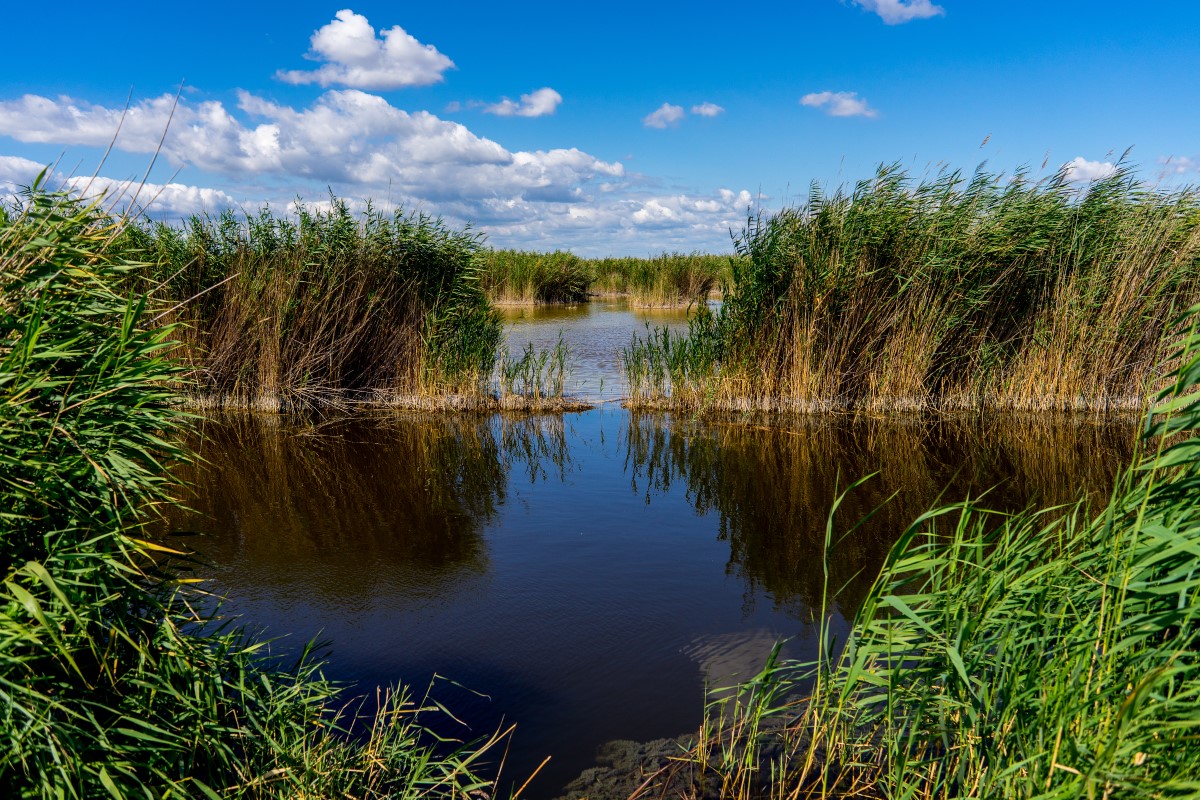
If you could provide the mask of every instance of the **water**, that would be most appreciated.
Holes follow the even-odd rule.
[[[687,309],[636,309],[623,299],[611,299],[569,306],[530,306],[501,308],[501,314],[507,326],[506,345],[510,353],[517,354],[531,343],[536,350],[550,350],[562,338],[569,348],[570,380],[567,389],[568,394],[598,402],[617,400],[626,394],[627,384],[621,370],[620,353],[635,333],[644,335],[647,325],[668,327],[677,332],[686,332],[688,313]]]
[[[644,740],[686,733],[700,723],[705,685],[721,685],[756,672],[776,639],[790,636],[787,654],[810,656],[821,595],[825,515],[836,493],[855,477],[880,473],[848,499],[837,522],[838,536],[894,493],[891,503],[829,553],[830,586],[844,587],[832,603],[833,627],[842,634],[899,530],[940,496],[958,498],[996,485],[988,501],[1002,507],[1073,500],[1081,492],[1106,492],[1116,467],[1130,457],[1131,426],[1103,426],[1079,419],[914,422],[789,421],[770,425],[742,420],[699,422],[654,415],[632,415],[612,403],[585,413],[540,417],[390,414],[313,424],[276,417],[236,417],[206,423],[197,445],[209,464],[197,473],[196,516],[176,519],[173,527],[205,534],[192,540],[213,564],[201,571],[227,600],[225,609],[280,640],[274,650],[292,653],[313,637],[331,644],[328,674],[367,690],[401,681],[422,689],[436,673],[461,684],[438,683],[435,694],[482,736],[504,721],[518,723],[505,773],[519,784],[548,754],[553,758],[525,794],[548,798],[593,761],[597,747],[613,738]],[[592,336],[623,345],[639,322],[633,311],[588,306],[518,324],[511,337],[554,341],[559,326],[584,340],[569,340],[580,368],[597,384],[614,369],[615,357]]]

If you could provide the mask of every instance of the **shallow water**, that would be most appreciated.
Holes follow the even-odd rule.
[[[280,640],[276,652],[293,652],[313,637],[331,644],[328,674],[366,690],[402,681],[422,689],[436,672],[462,685],[439,684],[435,694],[482,736],[504,721],[518,723],[505,773],[519,784],[548,754],[553,758],[525,794],[547,798],[592,762],[598,745],[616,738],[643,740],[686,733],[700,722],[705,685],[721,685],[755,673],[777,638],[790,637],[789,655],[810,656],[822,593],[825,523],[831,500],[853,478],[879,473],[849,497],[835,525],[837,544],[828,555],[831,587],[844,587],[831,604],[835,631],[844,631],[894,538],[913,517],[939,499],[958,499],[994,486],[986,502],[1007,508],[1106,493],[1117,467],[1131,455],[1132,429],[1128,424],[1100,425],[1080,418],[871,422],[792,420],[770,425],[738,420],[698,422],[656,415],[636,415],[609,404],[584,413],[542,417],[392,414],[312,424],[276,417],[234,417],[206,422],[197,445],[209,464],[195,475],[197,515],[173,519],[174,529],[205,534],[190,540],[212,564],[201,570],[232,612]],[[641,315],[591,306],[563,314],[539,313],[513,330],[512,339],[556,340],[558,328],[584,333],[576,358],[596,376],[611,368],[612,355],[594,339],[624,344]],[[850,536],[842,533],[894,494],[889,504]]]
[[[550,350],[560,338],[569,346],[570,379],[567,388],[567,394],[597,402],[616,400],[625,396],[627,385],[621,370],[620,351],[629,344],[634,334],[644,335],[647,325],[668,327],[675,331],[686,332],[689,309],[634,309],[625,299],[612,299],[566,306],[525,306],[500,308],[506,328],[505,342],[509,352],[517,356],[530,343],[537,350]]]

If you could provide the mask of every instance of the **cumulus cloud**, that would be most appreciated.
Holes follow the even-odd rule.
[[[676,125],[685,116],[685,110],[680,106],[664,102],[658,109],[643,118],[643,123],[645,127],[660,129],[664,129],[671,125]]]
[[[163,184],[148,182],[143,184],[136,180],[119,180],[102,176],[66,176],[50,171],[46,184],[53,189],[66,189],[86,200],[101,199],[107,207],[123,210],[136,203],[136,210],[145,210],[155,215],[186,215],[238,206],[234,198],[223,190],[190,185],[174,182]],[[14,156],[0,156],[0,197],[12,197],[17,195],[21,187],[28,186],[47,165],[25,158]]]
[[[497,247],[571,248],[582,254],[646,253],[664,250],[728,250],[730,229],[741,230],[752,198],[747,191],[726,187],[710,193],[658,192],[644,176],[627,174],[620,161],[606,161],[577,148],[516,151],[429,112],[398,109],[382,97],[351,89],[328,90],[309,104],[292,107],[243,91],[234,105],[182,98],[162,147],[163,160],[187,171],[188,184],[164,183],[144,187],[138,205],[157,195],[149,213],[167,217],[230,207],[256,208],[265,202],[282,211],[293,197],[322,198],[330,188],[354,207],[371,198],[378,208],[424,209],[459,225],[471,221]],[[26,142],[107,146],[122,111],[63,97],[28,96],[0,101],[0,135]],[[157,146],[174,100],[171,95],[133,103],[114,147],[121,152],[150,155]],[[42,166],[10,155],[0,161],[0,177],[27,183]],[[121,182],[100,180],[92,188],[120,192]]]
[[[8,202],[15,198],[22,187],[27,187],[32,183],[34,178],[47,166],[26,158],[15,156],[0,156],[0,203]]]
[[[624,175],[622,163],[604,161],[575,148],[513,152],[463,126],[424,111],[408,112],[391,105],[382,97],[355,90],[329,90],[304,109],[277,104],[247,92],[239,93],[238,111],[255,121],[249,124],[216,100],[195,104],[182,100],[163,145],[163,155],[177,167],[188,166],[241,179],[250,176],[273,176],[326,184],[391,188],[410,197],[436,202],[449,197],[518,197],[573,201],[580,197],[582,186],[596,178],[607,179]],[[120,115],[119,110],[58,98],[30,96],[0,103],[0,132],[22,141],[93,145],[108,144]],[[116,144],[120,150],[150,154],[157,146],[173,99],[166,96],[133,104]]]
[[[692,106],[690,110],[693,115],[708,117],[714,117],[721,114],[726,110],[722,107],[712,102],[704,102],[704,103]]]
[[[554,114],[563,97],[551,87],[544,87],[527,94],[521,95],[519,103],[506,97],[497,103],[483,106],[483,112],[503,116],[537,117]]]
[[[945,15],[944,8],[933,3],[929,0],[854,0],[855,3],[866,10],[876,14],[888,25],[897,25],[916,19],[923,19]]]
[[[122,181],[100,176],[94,178],[78,176],[66,179],[65,185],[90,198],[103,195],[106,201],[118,207],[124,207],[135,202],[139,209],[144,209],[157,216],[170,215],[179,215],[183,216],[205,212],[214,212],[238,206],[233,197],[222,190],[183,184],[174,182],[162,184],[148,182],[143,185],[136,181]]]
[[[337,85],[361,89],[386,90],[435,84],[443,80],[443,73],[454,66],[453,62],[432,45],[423,44],[398,25],[380,32],[378,36],[366,17],[346,8],[336,12],[335,19],[312,34],[309,59],[326,63],[314,70],[280,70],[276,74],[279,79],[292,84],[319,84],[322,88]]]
[[[1162,172],[1165,175],[1170,174],[1181,175],[1193,172],[1200,172],[1200,161],[1187,156],[1173,156],[1169,157],[1161,157],[1156,160],[1163,167]]]
[[[878,111],[870,107],[865,99],[858,96],[856,92],[838,92],[824,91],[804,95],[800,101],[801,105],[824,110],[829,116],[842,117],[861,116],[871,118],[878,117]]]
[[[15,156],[0,156],[0,182],[16,185],[29,185],[33,180],[47,165],[26,158]]]
[[[1078,156],[1064,165],[1067,180],[1074,182],[1089,182],[1105,178],[1116,172],[1117,167],[1110,162],[1090,161]]]
[[[634,225],[641,227],[677,227],[682,224],[692,227],[703,227],[719,220],[725,231],[734,224],[740,224],[745,211],[752,202],[751,194],[745,190],[736,193],[728,189],[722,189],[714,196],[694,196],[685,194],[651,197],[643,201],[630,216]]]

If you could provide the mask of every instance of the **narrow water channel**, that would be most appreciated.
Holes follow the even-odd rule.
[[[811,655],[826,556],[833,586],[844,587],[832,603],[835,627],[843,632],[896,535],[930,504],[992,489],[987,502],[1009,508],[1105,492],[1132,450],[1132,426],[1077,418],[914,421],[747,420],[699,421],[631,414],[610,402],[588,412],[558,416],[383,415],[312,423],[279,417],[245,416],[207,421],[197,445],[208,463],[196,473],[195,515],[173,520],[174,528],[204,534],[191,540],[211,564],[200,571],[248,626],[280,639],[275,651],[292,653],[313,637],[330,643],[329,675],[368,690],[401,681],[422,689],[436,673],[459,684],[438,683],[436,695],[482,736],[506,721],[518,724],[505,773],[518,784],[548,755],[553,757],[525,794],[545,799],[594,762],[597,747],[613,739],[647,740],[686,733],[700,722],[705,690],[755,673],[777,638],[789,638],[788,654]],[[510,323],[513,347],[566,338],[585,396],[618,396],[617,353],[644,318],[622,306],[595,304],[528,315]],[[868,473],[879,473],[846,501],[835,528],[841,533],[890,497],[882,511],[825,555],[822,544],[828,507],[842,486]]]

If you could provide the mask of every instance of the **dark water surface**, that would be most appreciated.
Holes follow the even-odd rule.
[[[275,651],[291,652],[316,636],[332,645],[328,675],[355,683],[364,691],[402,681],[422,689],[436,672],[488,697],[440,683],[436,695],[482,736],[504,721],[518,723],[505,774],[519,784],[547,755],[554,757],[525,794],[547,798],[592,762],[598,745],[616,738],[643,740],[686,733],[700,722],[706,682],[719,685],[756,673],[777,637],[790,637],[789,654],[807,656],[815,645],[813,620],[821,601],[824,528],[828,509],[839,487],[864,474],[880,473],[848,499],[835,527],[839,534],[894,493],[891,503],[829,553],[830,586],[845,587],[833,603],[835,625],[842,633],[897,534],[940,496],[953,500],[995,485],[989,503],[1009,508],[1108,491],[1116,468],[1130,457],[1133,437],[1130,424],[1101,425],[1079,418],[865,422],[848,421],[704,422],[638,415],[611,406],[564,416],[389,415],[311,424],[279,417],[236,417],[206,422],[198,448],[209,464],[195,475],[197,515],[172,521],[177,529],[203,532],[196,546],[210,562],[211,589],[228,598],[225,609],[280,640]]]

